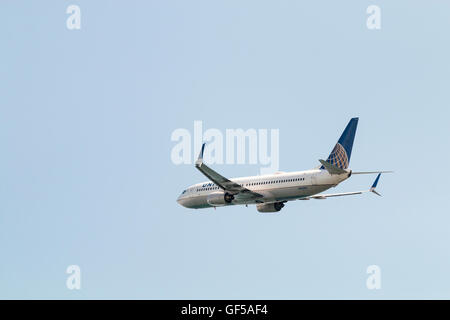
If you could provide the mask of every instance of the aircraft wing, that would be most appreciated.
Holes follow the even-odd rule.
[[[321,194],[310,196],[303,198],[299,199],[301,200],[320,199],[325,199],[331,197],[336,197],[343,196],[360,194],[368,192],[372,192],[378,195],[379,196],[381,196],[375,189],[379,180],[381,174],[380,172],[369,190],[350,192],[341,193],[327,194]]]
[[[203,174],[207,177],[218,186],[224,190],[229,192],[235,195],[238,194],[239,199],[252,199],[261,198],[264,196],[248,189],[224,177],[215,171],[213,170],[203,163],[203,155],[205,143],[203,143],[199,156],[194,166]]]

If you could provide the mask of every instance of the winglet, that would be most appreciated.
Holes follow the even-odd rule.
[[[203,161],[203,156],[205,145],[207,143],[203,143],[202,146],[199,156],[195,164],[196,167],[200,167],[202,165]]]
[[[380,196],[382,195],[378,193],[375,189],[378,183],[379,179],[381,175],[381,173],[379,173],[373,184],[369,190],[370,191],[378,195],[379,196]]]

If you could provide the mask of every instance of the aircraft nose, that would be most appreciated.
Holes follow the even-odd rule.
[[[183,199],[182,195],[181,195],[177,198],[176,202],[177,200],[177,203],[184,207],[186,207],[186,199]]]

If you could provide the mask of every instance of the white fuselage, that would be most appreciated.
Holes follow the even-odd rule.
[[[300,199],[317,194],[337,185],[351,176],[351,170],[347,169],[345,174],[338,174],[331,175],[328,171],[321,169],[312,169],[312,170],[293,172],[281,172],[269,175],[255,176],[236,178],[231,178],[230,180],[248,189],[264,196],[262,199],[254,200],[239,199],[238,197],[229,204],[224,205],[251,204],[294,200]],[[193,185],[184,190],[177,200],[177,202],[185,207],[198,209],[217,206],[209,203],[208,198],[211,194],[216,193],[223,192],[223,190],[211,181],[207,181]]]

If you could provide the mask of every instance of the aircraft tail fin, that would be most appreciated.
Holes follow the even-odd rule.
[[[352,118],[347,125],[345,129],[326,161],[336,167],[343,169],[348,169],[349,165],[352,149],[357,127],[359,118]],[[326,169],[322,164],[321,169]]]

